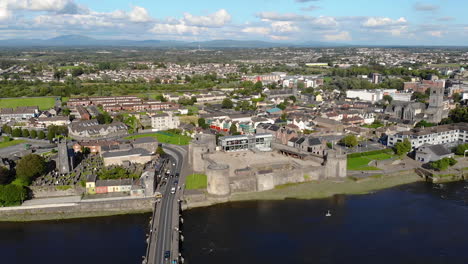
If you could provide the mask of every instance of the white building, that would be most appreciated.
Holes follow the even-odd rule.
[[[395,146],[396,143],[401,142],[406,138],[411,142],[413,149],[418,148],[423,145],[427,144],[427,145],[450,144],[468,143],[468,124],[464,123],[457,123],[459,124],[444,125],[440,126],[423,128],[415,129],[408,131],[397,133],[388,137],[388,141],[387,145],[391,147]]]
[[[178,116],[173,115],[172,111],[167,113],[163,113],[154,115],[151,118],[152,130],[155,131],[161,131],[165,130],[178,128],[180,125],[180,121]]]
[[[346,93],[347,98],[359,98],[359,100],[373,102],[373,103],[382,100],[384,95],[387,95],[396,94],[397,89],[377,89],[375,90],[348,90]]]

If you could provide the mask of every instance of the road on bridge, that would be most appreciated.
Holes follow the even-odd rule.
[[[181,174],[184,163],[184,149],[175,146],[167,145],[162,146],[169,157],[169,161],[165,170],[170,170],[165,184],[160,184],[157,189],[162,195],[161,200],[155,204],[155,208],[152,219],[151,228],[146,259],[143,263],[152,264],[179,263],[178,246],[173,245],[178,242],[178,229],[174,228],[178,225],[179,217],[178,208],[179,204],[178,200],[181,192],[178,187],[184,184],[185,177],[181,176],[175,176]],[[173,188],[176,188],[173,194]]]

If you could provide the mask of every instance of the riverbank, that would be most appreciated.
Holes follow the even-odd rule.
[[[154,202],[154,198],[142,198],[144,199],[122,200],[105,201],[67,204],[52,206],[27,207],[23,208],[21,206],[12,208],[0,208],[0,222],[25,222],[34,221],[57,220],[99,217],[132,214],[138,214],[152,212]]]
[[[359,180],[353,180],[348,178],[342,179],[331,179],[279,186],[272,190],[260,192],[236,193],[226,198],[217,198],[209,197],[202,201],[198,199],[192,199],[188,196],[182,209],[187,209],[201,207],[205,207],[220,203],[241,201],[258,200],[282,200],[290,198],[299,199],[319,199],[331,197],[338,194],[353,195],[359,195],[366,194],[385,189],[416,182],[424,180],[412,170],[408,170],[388,175],[378,175]]]

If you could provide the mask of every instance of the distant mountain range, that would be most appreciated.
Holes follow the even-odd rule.
[[[144,40],[140,41],[130,40],[104,40],[78,35],[66,35],[48,39],[14,39],[0,40],[0,46],[5,47],[43,47],[47,46],[52,47],[92,47],[96,46],[139,47],[150,47],[169,48],[171,47],[182,48],[258,48],[291,47],[327,47],[348,46],[344,44],[317,42],[310,42],[297,44],[289,43],[279,43],[260,41],[224,40],[216,40],[197,42],[189,42],[170,40]]]

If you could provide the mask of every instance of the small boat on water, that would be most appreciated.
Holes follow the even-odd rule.
[[[330,217],[331,215],[330,210],[328,210],[326,214],[327,217]]]

